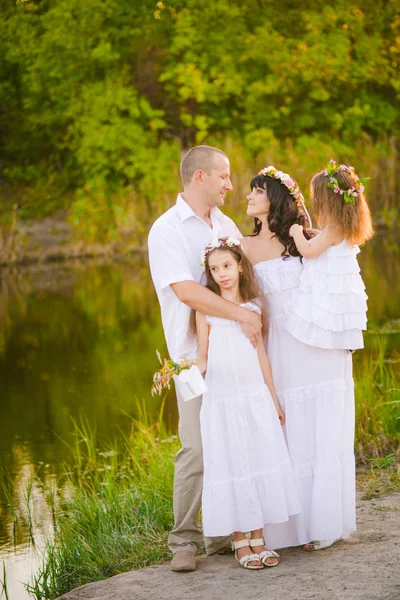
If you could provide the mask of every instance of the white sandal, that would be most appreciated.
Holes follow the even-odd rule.
[[[252,554],[246,555],[239,559],[237,556],[236,551],[237,549],[248,546],[250,547],[249,539],[244,539],[239,541],[232,541],[232,548],[235,552],[235,557],[242,567],[251,570],[256,570],[263,569],[263,564],[259,565],[251,565],[248,563],[255,561],[261,561],[262,563],[260,556],[257,554]]]
[[[278,565],[280,561],[280,557],[278,553],[272,550],[266,550],[258,554],[259,558],[265,567],[269,568],[274,567]],[[253,539],[249,540],[250,547],[265,546],[264,538]],[[268,563],[267,560],[269,558],[274,558],[278,559],[276,563],[272,564]]]

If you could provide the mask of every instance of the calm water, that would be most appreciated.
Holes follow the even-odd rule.
[[[146,258],[139,256],[121,260],[72,262],[1,270],[0,275],[0,466],[3,482],[10,492],[0,489],[0,559],[7,566],[8,586],[11,600],[22,600],[28,597],[20,581],[28,581],[37,564],[37,550],[42,550],[45,537],[51,533],[49,501],[44,490],[56,476],[61,464],[71,458],[68,443],[72,442],[73,421],[84,419],[98,430],[100,442],[118,434],[120,428],[129,428],[129,415],[135,416],[137,399],[145,398],[151,412],[157,413],[160,402],[149,394],[152,375],[157,366],[156,347],[165,355],[165,347],[156,298],[149,276]],[[398,359],[400,352],[400,270],[399,249],[395,237],[377,238],[359,256],[369,296],[370,333],[366,336],[366,352],[378,333],[387,338],[387,354]],[[177,422],[175,401],[172,393],[167,401],[166,418],[173,428]],[[36,551],[33,546],[31,532],[35,541]]]

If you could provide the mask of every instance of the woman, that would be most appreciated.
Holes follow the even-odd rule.
[[[291,517],[287,523],[267,526],[265,530],[266,543],[272,549],[305,544],[306,550],[316,550],[328,547],[341,538],[347,538],[355,528],[354,399],[354,391],[351,368],[351,357],[346,350],[326,350],[310,346],[295,339],[285,329],[285,304],[290,300],[292,292],[299,284],[299,277],[303,266],[289,229],[295,222],[309,229],[311,223],[298,187],[288,175],[268,166],[251,181],[247,212],[255,221],[253,233],[242,241],[244,249],[260,280],[269,310],[269,327],[267,348],[279,401],[286,416],[285,435],[298,487],[302,510],[301,514]]]

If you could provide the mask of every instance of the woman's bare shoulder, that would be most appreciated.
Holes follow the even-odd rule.
[[[251,254],[251,252],[254,247],[254,240],[255,239],[250,236],[246,236],[241,239],[241,245],[243,249],[246,254],[247,255]]]

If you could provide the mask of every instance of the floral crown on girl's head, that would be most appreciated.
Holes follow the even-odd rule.
[[[296,202],[300,203],[304,203],[304,198],[300,191],[300,189],[296,182],[291,178],[288,174],[278,170],[272,166],[268,166],[261,170],[258,174],[267,177],[267,176],[279,180],[289,191],[291,195],[295,198]]]
[[[334,193],[342,195],[345,203],[355,204],[355,200],[359,194],[364,192],[364,184],[370,178],[359,178],[354,171],[354,167],[343,164],[338,165],[334,159],[331,159],[324,171],[325,176],[329,177],[328,188],[332,189]],[[352,177],[355,182],[351,188],[347,189],[342,189],[335,175],[338,172],[348,172]]]
[[[236,247],[241,245],[240,240],[232,236],[223,239],[221,238],[212,240],[206,247],[202,253],[202,261],[201,266],[205,266],[206,257],[209,253],[217,248],[228,247]]]

